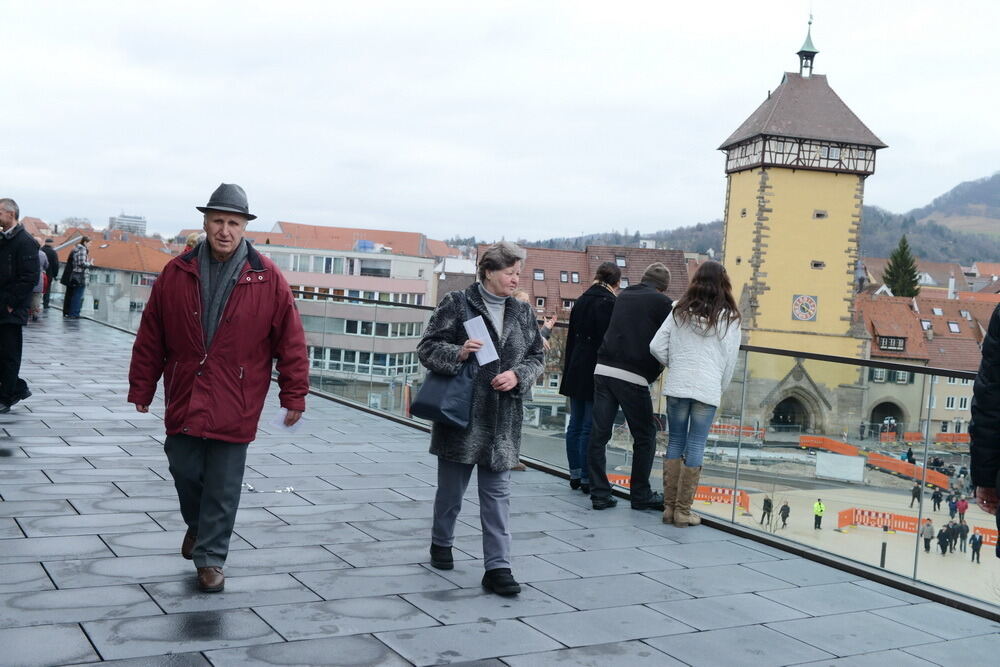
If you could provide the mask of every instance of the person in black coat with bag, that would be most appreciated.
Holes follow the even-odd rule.
[[[982,510],[995,516],[998,530],[1000,530],[1000,519],[997,490],[1000,485],[1000,304],[994,310],[981,346],[982,359],[974,385],[969,428],[970,440],[970,465],[971,481],[975,488],[975,500]],[[1000,543],[995,554],[1000,558]]]
[[[30,391],[25,381],[19,377],[22,354],[22,341],[23,327],[27,324],[33,289],[38,282],[40,272],[38,244],[19,222],[19,209],[14,199],[0,199],[0,300],[0,413],[8,413],[13,404],[30,396]]]
[[[592,423],[592,411],[594,399],[594,371],[597,361],[597,353],[609,325],[616,300],[616,290],[620,282],[621,270],[615,263],[609,261],[601,264],[598,268],[592,285],[574,302],[571,312],[564,356],[562,380],[559,392],[570,399],[570,416],[566,434],[566,448],[571,487],[589,495],[590,491],[587,455]]]

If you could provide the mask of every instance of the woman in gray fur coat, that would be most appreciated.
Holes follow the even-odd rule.
[[[485,569],[482,586],[500,595],[517,595],[521,588],[512,575],[510,563],[511,535],[508,527],[510,469],[519,462],[523,402],[543,368],[543,343],[530,305],[510,297],[517,287],[525,252],[512,243],[500,242],[483,251],[478,264],[479,281],[465,290],[448,293],[433,313],[417,349],[422,365],[439,374],[456,375],[466,360],[482,347],[483,341],[469,339],[462,324],[466,319],[482,316],[500,358],[479,368],[474,383],[471,419],[466,430],[435,422],[432,432],[430,452],[438,456],[438,486],[434,506],[431,551],[432,567],[452,570],[454,528],[473,468],[478,466],[478,483]]]

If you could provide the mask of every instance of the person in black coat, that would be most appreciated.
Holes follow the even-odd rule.
[[[30,391],[25,381],[19,377],[22,352],[22,330],[28,319],[33,290],[39,280],[39,247],[37,243],[19,222],[19,209],[14,199],[0,199],[0,300],[0,413],[7,413],[13,404],[30,396]]]
[[[969,428],[970,440],[970,465],[971,481],[975,489],[975,499],[980,508],[996,517],[996,528],[1000,531],[1000,519],[997,490],[1000,485],[1000,304],[994,310],[981,346],[982,359],[974,385]],[[1000,558],[1000,543],[995,554]]]
[[[575,302],[571,310],[564,357],[562,380],[559,392],[570,399],[570,418],[566,433],[566,449],[570,475],[570,487],[589,495],[590,491],[587,452],[591,431],[594,396],[594,371],[597,361],[597,353],[611,320],[622,270],[615,263],[608,261],[598,267],[593,283]]]
[[[593,420],[588,452],[588,464],[590,471],[592,508],[601,510],[616,506],[606,471],[606,446],[611,437],[615,418],[620,405],[633,438],[633,459],[630,483],[632,509],[663,511],[663,495],[651,490],[649,479],[655,452],[656,429],[649,387],[662,372],[664,366],[649,352],[649,343],[671,311],[672,300],[664,294],[669,285],[670,272],[662,263],[656,262],[647,267],[640,283],[621,291],[615,303],[611,320],[600,347],[595,368]]]
[[[53,239],[47,238],[41,249],[45,254],[48,261],[48,265],[46,271],[49,277],[49,281],[45,287],[43,295],[43,308],[48,309],[52,284],[58,277],[60,263],[56,252],[53,246]]]

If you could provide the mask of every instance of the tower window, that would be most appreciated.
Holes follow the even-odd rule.
[[[740,217],[744,219],[747,215],[747,210],[746,208],[742,208],[740,213]]]
[[[813,215],[813,219],[817,220],[828,219],[828,212],[825,210],[814,210]]]
[[[735,261],[736,265],[740,265],[741,263],[741,257],[737,256]]]
[[[825,268],[825,262],[816,260],[812,260],[814,261],[811,261],[811,268],[816,269],[821,269]]]
[[[536,297],[536,307],[540,309],[545,307],[545,298],[543,297]]]

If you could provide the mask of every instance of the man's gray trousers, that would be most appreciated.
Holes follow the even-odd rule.
[[[510,567],[511,535],[509,530],[510,482],[510,471],[494,472],[483,466],[478,466],[478,489],[485,570]],[[438,457],[438,485],[434,505],[434,516],[432,532],[432,543],[439,546],[452,547],[454,539],[454,529],[474,465],[451,462]]]
[[[239,504],[248,445],[178,434],[166,436],[164,448],[178,495],[182,517],[190,532],[198,536],[191,556],[196,567],[222,567],[225,562]]]

